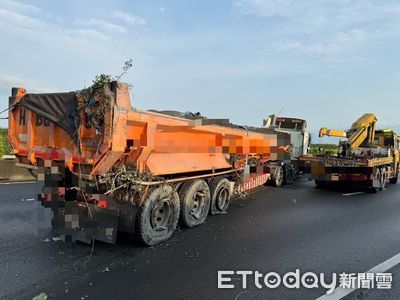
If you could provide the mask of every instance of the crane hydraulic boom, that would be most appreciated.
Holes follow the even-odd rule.
[[[375,136],[375,130],[377,119],[375,115],[371,113],[366,113],[355,122],[352,125],[350,129],[346,131],[336,130],[332,130],[325,128],[321,128],[319,133],[319,137],[328,136],[340,137],[344,137],[348,139],[346,142],[341,143],[341,146],[345,148],[340,152],[347,153],[344,155],[350,156],[353,152],[356,149],[362,145],[369,145],[373,143]]]

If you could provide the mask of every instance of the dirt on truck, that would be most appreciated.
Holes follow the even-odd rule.
[[[114,244],[118,231],[126,231],[145,245],[154,245],[170,238],[179,223],[190,228],[202,224],[209,215],[225,213],[233,196],[267,183],[277,186],[285,184],[285,174],[290,171],[291,147],[289,134],[270,129],[233,125],[226,119],[209,119],[197,114],[173,114],[169,112],[144,111],[131,107],[128,84],[98,79],[91,87],[77,92],[41,94],[29,94],[22,88],[13,88],[10,102],[8,138],[20,165],[32,170],[43,183],[43,191],[38,197],[44,207],[50,207],[53,212],[52,224],[54,230],[67,240],[90,242],[95,239]]]

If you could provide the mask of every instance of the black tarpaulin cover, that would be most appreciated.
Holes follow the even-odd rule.
[[[20,100],[19,104],[29,110],[47,119],[65,130],[72,139],[76,142],[77,140],[77,131],[79,127],[79,118],[77,110],[76,97],[76,92],[69,92],[67,93],[32,94],[27,94]]]

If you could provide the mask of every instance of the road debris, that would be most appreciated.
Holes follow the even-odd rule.
[[[40,293],[40,294],[32,298],[32,300],[47,300],[48,298],[48,296],[44,293]]]
[[[143,182],[160,181],[164,181],[164,179],[160,177],[155,176],[150,172],[140,172],[136,166],[127,166],[123,165],[122,167],[115,170],[111,169],[107,170],[101,175],[98,182],[106,184],[108,192],[109,190],[111,194],[115,191],[125,188],[125,192],[133,193],[137,192],[141,192],[146,187],[139,183]]]

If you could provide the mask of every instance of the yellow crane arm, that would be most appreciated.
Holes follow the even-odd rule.
[[[351,130],[357,130],[360,128],[364,127],[366,128],[371,127],[373,126],[374,128],[377,121],[377,119],[375,115],[371,113],[367,113],[362,116],[355,122],[352,125]]]
[[[371,113],[366,113],[355,122],[352,126],[348,135],[349,138],[347,143],[350,149],[352,150],[357,148],[365,142],[371,144],[374,142],[375,134],[375,130],[377,119],[375,115]]]
[[[358,148],[368,137],[368,129],[369,128],[364,127],[360,128],[354,133],[350,136],[347,143],[352,150]]]
[[[319,134],[319,136],[320,138],[324,136],[342,137],[347,138],[347,133],[345,131],[339,130],[333,130],[326,128],[321,128]]]
[[[321,128],[319,133],[319,137],[328,136],[348,138],[346,142],[347,146],[346,148],[349,154],[355,149],[359,147],[364,143],[367,144],[371,144],[374,142],[375,134],[375,130],[377,119],[375,115],[371,113],[367,113],[360,117],[357,121],[353,123],[351,129],[347,131],[337,130],[332,130],[325,128]]]

